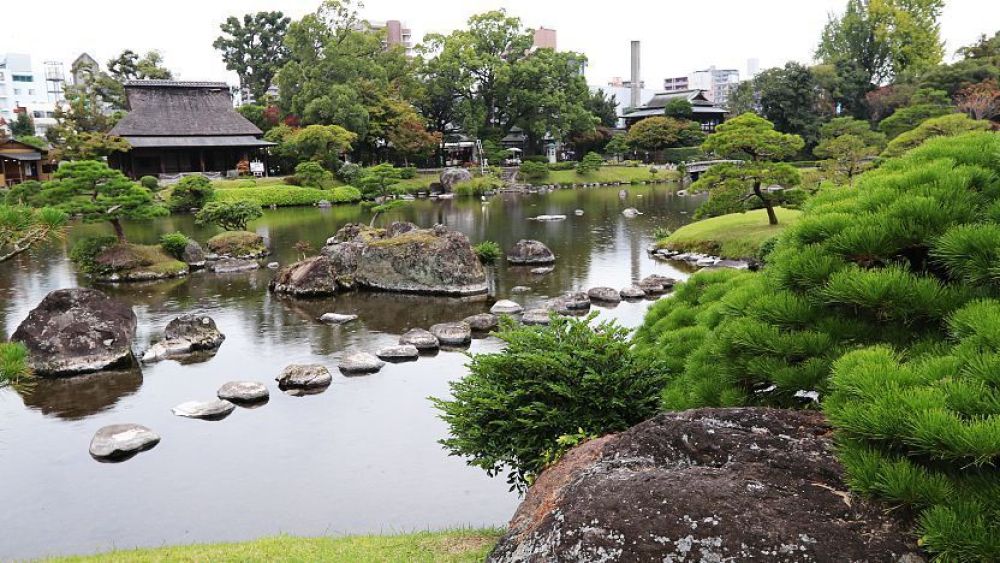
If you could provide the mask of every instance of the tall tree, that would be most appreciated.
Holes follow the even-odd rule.
[[[585,102],[585,106],[588,111],[599,119],[599,124],[606,127],[615,127],[617,123],[617,100],[615,94],[608,94],[602,89],[596,89]]]
[[[245,14],[241,20],[232,16],[219,26],[223,34],[214,41],[213,46],[222,53],[222,57],[228,69],[237,73],[242,87],[247,89],[257,102],[262,102],[277,73],[287,60],[288,50],[284,43],[284,38],[291,20],[279,11],[264,11],[253,14]]]
[[[769,69],[762,72],[756,77],[755,81],[760,92],[759,99],[761,115],[771,122],[778,131],[801,136],[810,147],[818,141],[818,130],[824,116],[819,98],[819,84],[810,69],[796,62],[789,62],[783,67]]]
[[[163,65],[163,59],[161,54],[155,50],[150,51],[142,56],[129,49],[121,51],[119,56],[107,62],[108,71],[111,77],[120,82],[138,79],[173,79],[173,73]]]

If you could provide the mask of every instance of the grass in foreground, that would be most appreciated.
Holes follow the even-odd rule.
[[[501,529],[480,529],[388,535],[303,538],[287,536],[265,538],[247,542],[219,544],[207,544],[131,550],[119,550],[97,555],[54,559],[50,561],[110,561],[114,562],[205,561],[321,561],[353,563],[370,562],[443,562],[450,563],[482,561],[502,534]]]
[[[699,252],[713,254],[725,258],[739,259],[756,256],[764,242],[778,235],[787,227],[795,223],[801,215],[801,211],[781,208],[775,208],[780,224],[773,226],[768,224],[766,210],[762,209],[710,218],[683,226],[669,236],[658,243],[658,247],[689,252]]]

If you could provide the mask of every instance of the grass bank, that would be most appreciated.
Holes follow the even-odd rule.
[[[293,206],[314,205],[320,201],[325,200],[334,203],[353,203],[361,200],[361,192],[351,186],[341,186],[330,189],[321,189],[274,184],[270,185],[216,190],[213,200],[221,202],[231,202],[248,201],[257,203],[263,207],[278,206]]]
[[[710,218],[683,226],[658,243],[658,247],[689,252],[701,252],[734,259],[754,257],[764,242],[778,235],[788,226],[795,223],[801,215],[801,211],[781,208],[775,208],[780,224],[772,226],[768,224],[766,210],[762,209]]]
[[[492,529],[415,533],[411,534],[305,538],[282,536],[237,543],[208,544],[116,551],[90,556],[63,558],[50,560],[64,562],[103,561],[121,562],[201,561],[322,561],[351,563],[372,562],[444,562],[448,563],[481,562],[502,534],[502,530]]]
[[[578,183],[612,183],[616,182],[625,183],[639,182],[657,180],[662,181],[675,179],[676,172],[661,170],[655,175],[650,172],[649,166],[632,167],[626,166],[602,166],[591,174],[583,175],[579,174],[574,170],[566,170],[550,171],[548,177],[537,183],[564,185]]]

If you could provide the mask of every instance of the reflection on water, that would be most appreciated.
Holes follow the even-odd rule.
[[[438,443],[448,431],[426,399],[448,395],[448,383],[466,374],[464,351],[443,351],[414,362],[389,364],[378,374],[347,379],[335,367],[347,350],[372,350],[396,343],[402,332],[487,311],[494,298],[510,298],[530,308],[562,292],[600,286],[624,287],[653,272],[683,278],[687,273],[650,259],[645,252],[655,227],[684,225],[700,201],[667,195],[665,187],[631,187],[624,201],[613,188],[570,190],[534,195],[503,195],[485,204],[477,200],[417,201],[384,217],[384,221],[409,220],[426,227],[441,222],[466,233],[472,241],[493,240],[506,249],[522,237],[543,240],[558,257],[554,271],[542,276],[500,264],[488,270],[494,294],[488,301],[361,292],[314,300],[281,299],[266,292],[271,270],[228,275],[197,272],[187,278],[140,285],[101,286],[102,290],[133,305],[139,320],[135,351],[140,354],[178,313],[210,314],[228,338],[214,356],[192,362],[165,361],[135,370],[37,382],[32,389],[0,389],[0,466],[8,477],[2,499],[8,510],[0,511],[0,558],[21,558],[140,546],[244,539],[282,532],[303,535],[386,532],[504,524],[518,502],[503,482],[446,455]],[[67,240],[0,266],[0,336],[8,336],[45,294],[54,289],[90,284],[76,273],[67,259],[68,248],[80,237],[111,232],[100,224],[75,227]],[[302,239],[317,248],[346,222],[371,220],[358,206],[272,210],[250,227],[269,238],[274,252],[267,260],[287,264],[297,259],[293,245]],[[271,389],[271,401],[257,409],[238,409],[225,420],[208,424],[171,415],[170,408],[186,401],[212,399],[220,385],[233,380],[261,380]],[[121,464],[96,464],[86,451],[93,433],[103,425],[125,422],[144,424],[163,438],[157,447]],[[320,394],[292,398],[278,390],[274,377],[290,363],[322,363],[334,374],[333,383]],[[181,231],[205,242],[216,230],[195,224],[190,216],[176,216],[125,226],[133,242],[152,243],[166,232]],[[637,326],[651,301],[644,300],[595,309],[627,326]],[[316,319],[325,312],[358,314],[359,320],[340,326],[326,326]],[[498,351],[498,339],[474,339],[468,353]],[[546,223],[527,220],[540,214],[566,214],[566,221]],[[620,214],[625,207],[637,207],[644,215],[628,220]],[[530,287],[527,293],[510,293],[518,285]]]

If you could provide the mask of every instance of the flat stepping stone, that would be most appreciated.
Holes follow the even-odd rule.
[[[269,392],[267,388],[263,383],[250,381],[234,381],[227,383],[220,387],[217,393],[218,398],[224,400],[236,403],[252,403],[265,401],[269,399]]]
[[[210,265],[209,268],[213,272],[221,274],[228,273],[235,273],[256,270],[260,268],[260,264],[255,261],[243,259],[222,259]]]
[[[622,297],[617,289],[609,287],[593,287],[586,292],[590,300],[609,303],[617,303],[621,301]]]
[[[189,418],[193,418],[207,420],[220,420],[226,417],[234,411],[236,405],[227,400],[216,399],[207,401],[191,401],[185,402],[173,408],[172,413],[178,416]]]
[[[332,375],[325,366],[317,364],[293,364],[284,368],[276,379],[281,389],[311,389],[324,388],[330,385],[332,381]]]
[[[567,309],[572,310],[589,310],[591,303],[588,294],[580,291],[573,292],[568,292],[557,299],[564,304]]]
[[[394,362],[409,361],[418,359],[420,352],[418,348],[411,344],[403,344],[405,345],[390,346],[379,349],[376,353],[377,357],[385,361]]]
[[[92,456],[100,461],[123,461],[143,451],[153,448],[160,441],[160,437],[145,426],[130,423],[126,424],[115,424],[102,427],[94,434],[88,450]]]
[[[450,346],[463,346],[471,343],[471,328],[467,323],[461,322],[455,322],[453,323],[442,323],[434,325],[430,328],[430,333],[437,338],[441,345]]]
[[[358,315],[353,314],[325,313],[319,319],[320,321],[327,324],[342,324],[353,321],[358,319]]]
[[[551,321],[550,317],[551,309],[537,308],[539,309],[531,309],[526,311],[521,318],[522,323],[526,325],[549,325]]]
[[[666,292],[674,286],[677,281],[672,278],[660,275],[654,274],[644,278],[639,282],[638,286],[648,294],[657,294]]]
[[[554,267],[550,266],[546,267],[539,267],[531,269],[529,273],[537,275],[542,275],[550,273],[554,271]]]
[[[516,302],[509,300],[499,300],[491,307],[490,312],[496,315],[505,314],[512,315],[521,313],[524,310],[522,306]]]
[[[370,353],[358,351],[349,353],[342,357],[338,366],[341,372],[345,374],[368,374],[377,372],[385,366],[385,362],[381,360],[376,356]]]
[[[646,292],[641,288],[637,285],[631,285],[624,288],[619,292],[620,296],[624,299],[640,299],[646,296]]]
[[[416,328],[407,332],[400,337],[399,344],[404,345],[413,345],[419,350],[435,350],[439,348],[440,344],[437,337],[427,330]]]
[[[530,292],[532,288],[525,286],[513,286],[510,291],[513,293],[523,293]]]
[[[468,324],[473,331],[480,332],[487,332],[497,328],[499,323],[499,320],[497,316],[491,313],[482,313],[465,318],[462,322]]]

